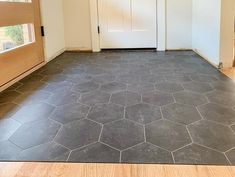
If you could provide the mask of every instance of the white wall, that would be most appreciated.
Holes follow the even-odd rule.
[[[70,50],[91,50],[92,46],[91,41],[91,33],[89,5],[89,0],[63,0],[64,4],[65,33],[66,47]],[[167,49],[192,49],[192,0],[166,0],[167,9],[166,7],[167,19],[166,27],[167,29],[167,43],[166,45]],[[158,36],[159,40],[163,36]],[[162,45],[160,49],[164,48]],[[163,0],[157,0],[160,2]]]
[[[192,47],[192,0],[167,0],[166,3],[166,16],[167,21],[166,26],[167,31],[166,40],[166,48],[169,49],[191,49]]]
[[[221,0],[193,0],[193,48],[198,51],[201,55],[215,65],[219,65],[220,61],[220,24],[221,4]]]
[[[45,29],[44,45],[45,49],[45,55],[46,61],[48,61],[54,58],[62,52],[63,52],[65,48],[64,31],[63,7],[62,1],[63,0],[40,0],[41,9],[42,23]]]
[[[89,0],[63,0],[64,10],[64,18],[65,32],[65,36],[66,48],[69,50],[91,50],[91,37],[90,16],[90,11]]]

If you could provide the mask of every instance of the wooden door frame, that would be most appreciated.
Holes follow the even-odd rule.
[[[157,51],[165,51],[166,49],[166,1],[164,0],[156,0],[157,2],[157,23],[157,32],[156,30],[157,38]],[[98,4],[98,0],[89,0],[90,6],[90,17],[91,27],[92,51],[95,52],[99,52],[101,51],[100,44],[100,37],[98,33],[97,27],[99,26]]]

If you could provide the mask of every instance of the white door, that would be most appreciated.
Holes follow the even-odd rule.
[[[156,25],[157,27],[156,6],[156,0],[98,0],[99,23],[100,31],[100,49],[121,48],[156,48],[157,44]]]

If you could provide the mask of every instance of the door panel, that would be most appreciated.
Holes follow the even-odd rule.
[[[40,11],[39,6],[39,0],[18,0],[18,2],[1,2],[4,0],[0,0],[0,86],[2,86],[20,75],[36,66],[44,61],[43,47],[43,43],[41,33]]]
[[[103,0],[98,0],[99,21],[100,29],[100,45],[102,49],[109,48],[156,48],[157,43],[156,28],[157,19],[156,16],[156,0]]]

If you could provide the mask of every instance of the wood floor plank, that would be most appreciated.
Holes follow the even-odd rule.
[[[122,164],[81,164],[71,163],[73,164],[65,163],[0,163],[0,177],[235,177],[235,167],[225,166],[197,166],[175,165],[142,165],[130,164],[126,165]]]

